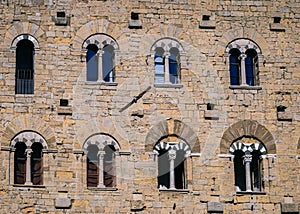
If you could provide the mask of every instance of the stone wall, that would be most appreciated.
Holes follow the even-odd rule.
[[[300,200],[300,109],[299,34],[300,4],[298,0],[279,1],[218,0],[214,1],[200,0],[97,0],[46,0],[1,0],[0,5],[0,203],[0,210],[4,213],[220,213],[298,213]],[[264,174],[264,191],[257,193],[240,193],[235,191],[233,156],[228,153],[231,143],[243,137],[252,137],[264,144],[268,153],[263,162]],[[86,173],[87,156],[83,148],[88,138],[97,134],[104,134],[115,139],[120,148],[116,156],[116,188],[87,188]],[[14,185],[14,149],[11,143],[15,136],[25,131],[32,131],[42,136],[49,147],[43,150],[43,186]],[[186,161],[187,190],[157,190],[157,158],[153,151],[154,146],[162,140],[171,141],[183,140],[191,147],[191,154]],[[230,87],[228,43],[243,38],[253,41],[262,50],[259,59],[259,87]],[[86,51],[82,46],[89,37],[97,34],[106,34],[117,42],[115,61],[115,82],[86,82]],[[165,37],[171,45],[178,44],[181,52],[181,83],[176,85],[158,85],[154,83],[154,43]],[[16,46],[22,35],[31,35],[34,46],[34,95],[15,93]],[[68,106],[60,106],[61,99],[68,100]],[[57,12],[65,12],[65,18],[57,18]],[[131,18],[132,12],[138,15],[138,20]],[[132,100],[144,91],[139,100]],[[283,111],[278,111],[279,106],[285,107]],[[212,110],[207,105],[215,105]]]

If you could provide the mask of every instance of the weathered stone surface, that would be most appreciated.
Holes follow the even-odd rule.
[[[276,0],[272,1],[244,0],[235,1],[225,0],[206,1],[202,0],[120,0],[110,1],[66,0],[60,1],[46,0],[1,0],[0,5],[0,204],[2,213],[128,213],[133,212],[156,213],[265,213],[298,212],[297,206],[300,202],[299,184],[300,156],[300,98],[299,93],[300,77],[299,66],[300,44],[299,35],[300,5],[298,0]],[[228,153],[233,142],[258,142],[266,148],[266,154],[260,159],[261,175],[263,189],[259,192],[236,192],[234,155]],[[15,167],[16,142],[12,140],[20,134],[29,132],[37,133],[44,138],[45,143],[42,152],[42,174],[41,185],[29,185],[15,184]],[[101,134],[114,138],[115,148],[113,175],[115,179],[113,187],[99,187],[87,188],[87,163],[88,157],[85,146],[89,138]],[[191,150],[191,156],[187,157],[184,167],[185,186],[180,190],[158,190],[158,157],[152,148],[160,142],[184,142]],[[242,40],[248,47],[253,47],[258,54],[257,63],[258,78],[255,86],[243,85],[230,85],[230,47]],[[115,74],[114,82],[87,81],[87,45],[94,42],[103,49],[109,43],[115,48],[114,68]],[[17,51],[21,39],[28,37],[34,46],[34,94],[15,94]],[[179,49],[180,71],[178,84],[155,84],[155,51],[160,43],[166,55],[171,54],[175,47]],[[286,112],[278,112],[277,106],[287,106]],[[61,99],[69,100],[67,106],[60,106]],[[65,12],[65,18],[57,18],[57,12]],[[132,12],[138,14],[138,18],[130,16]]]

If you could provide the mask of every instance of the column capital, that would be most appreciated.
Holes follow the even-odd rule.
[[[102,56],[104,53],[104,51],[100,49],[97,51],[97,55],[100,56]]]
[[[99,159],[103,159],[105,154],[105,151],[100,150],[100,152],[99,150],[97,154]]]
[[[245,60],[247,56],[245,53],[241,53],[243,54],[240,54],[239,58],[242,60]]]
[[[167,58],[171,57],[170,56],[170,52],[166,51],[167,52],[164,52],[163,56]]]
[[[176,158],[176,150],[171,149],[171,150],[168,151],[169,159],[170,160],[175,160]]]
[[[252,155],[250,154],[246,154],[242,157],[244,158],[244,163],[250,163],[252,160]]]
[[[32,149],[30,148],[26,149],[25,152],[27,157],[31,157]]]

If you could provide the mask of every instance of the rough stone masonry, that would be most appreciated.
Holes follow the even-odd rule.
[[[299,23],[300,17],[300,0],[114,0],[0,0],[0,213],[221,213],[299,213],[300,193],[300,57]]]

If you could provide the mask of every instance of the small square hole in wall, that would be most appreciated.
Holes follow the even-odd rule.
[[[208,15],[203,15],[202,18],[203,21],[209,21],[210,20],[210,16]]]
[[[134,12],[131,12],[131,19],[134,20],[139,20],[139,14]]]
[[[274,23],[280,23],[281,19],[281,17],[274,17],[273,20]]]
[[[66,15],[64,11],[61,11],[57,12],[57,17],[66,17]]]
[[[60,106],[68,106],[68,100],[66,99],[60,99]]]
[[[214,110],[215,104],[209,103],[207,105],[207,110]]]

